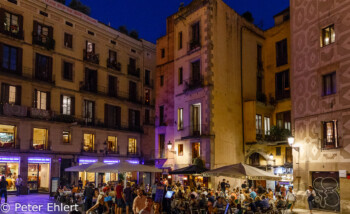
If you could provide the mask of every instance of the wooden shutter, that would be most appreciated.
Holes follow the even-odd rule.
[[[15,104],[17,105],[21,105],[21,86],[16,86],[16,93]]]
[[[4,44],[0,43],[0,68],[2,68],[2,63],[3,65],[2,61],[3,63],[3,45]]]
[[[75,97],[71,97],[71,115],[75,115]]]
[[[33,100],[33,107],[36,108],[37,108],[37,89],[34,89]]]
[[[50,82],[53,81],[52,76],[52,72],[53,68],[52,70],[53,63],[52,65],[53,61],[52,63],[52,58],[50,57],[49,56],[47,61],[48,63],[48,79]]]
[[[140,127],[140,111],[135,111],[135,125],[136,127]]]
[[[92,102],[92,122],[94,125],[95,121],[95,102]]]
[[[63,96],[61,93],[60,98],[60,114],[63,114]]]
[[[2,83],[1,88],[1,99],[3,104],[8,103],[9,101],[9,85],[4,83]]]
[[[95,43],[92,43],[92,53],[95,54]]]
[[[109,114],[108,116],[108,111],[109,109],[108,104],[105,104],[104,113],[104,120],[105,126],[106,124],[108,128],[110,124],[109,123],[108,118]]]
[[[51,99],[50,98],[50,92],[46,92],[46,110],[50,110]]]
[[[129,109],[129,115],[128,113],[129,119],[128,117],[129,123],[129,127],[132,127],[133,125],[132,116],[133,110]]]
[[[0,26],[1,24],[0,28],[0,32],[4,32],[5,30],[3,26],[4,26],[5,20],[5,12],[4,8],[0,8]]]
[[[33,41],[35,38],[34,37],[37,37],[38,35],[37,31],[38,33],[38,22],[37,21],[33,21],[33,36]]]
[[[53,27],[52,26],[48,26],[48,34],[49,38],[53,39]]]
[[[21,34],[21,39],[24,39],[23,26],[23,16],[21,15],[17,15],[18,17],[19,32],[20,36]]]
[[[16,61],[17,67],[17,74],[22,74],[22,58],[23,52],[21,48],[17,48],[17,63]],[[1,49],[0,51],[2,52]]]
[[[119,128],[121,125],[121,107],[117,106],[116,107],[116,124]]]

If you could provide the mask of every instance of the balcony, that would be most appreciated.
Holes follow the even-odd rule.
[[[21,27],[17,25],[12,25],[8,28],[10,29],[5,29],[3,28],[0,32],[5,35],[9,36],[13,38],[23,40],[24,38],[24,33],[22,28],[21,30]]]
[[[33,32],[33,44],[34,44],[45,47],[48,50],[54,50],[55,46],[55,40],[53,38],[43,35],[35,35]]]
[[[119,155],[120,153],[119,144],[116,148],[110,147],[107,148],[107,154],[114,154]]]
[[[144,86],[149,88],[153,88],[154,86],[154,81],[152,80],[145,80],[144,82]]]
[[[288,129],[280,128],[276,126],[272,126],[271,129],[264,134],[263,135],[264,130],[256,130],[256,140],[262,142],[283,142],[287,143],[287,138],[292,135]]]
[[[50,120],[52,118],[52,114],[51,111],[45,110],[34,108],[30,108],[30,112],[29,110],[30,116],[32,118],[37,119]]]
[[[48,147],[48,142],[45,140],[32,140],[31,147],[32,150],[36,150],[40,151],[45,150],[51,150]]]
[[[192,51],[193,50],[201,47],[200,41],[198,40],[192,40],[191,42],[190,40],[189,47],[189,51]]]
[[[128,71],[128,75],[134,76],[139,78],[140,76],[140,69],[135,67],[136,66],[133,66],[129,64],[127,68],[129,69],[127,69]]]
[[[26,117],[28,116],[28,108],[26,106],[16,105],[5,103],[3,106],[2,113],[7,116],[11,116]]]
[[[203,75],[200,75],[200,78],[196,79],[192,78],[188,80],[184,80],[185,83],[184,92],[194,90],[198,88],[200,88],[204,87],[204,80]]]
[[[99,64],[99,54],[96,54],[91,52],[87,52],[85,48],[83,51],[83,59],[84,61],[96,64]]]
[[[208,137],[212,136],[210,132],[210,126],[207,124],[200,124],[196,125],[193,125],[185,127],[181,130],[179,130],[181,133],[181,139],[198,138],[204,137]]]
[[[92,84],[81,82],[80,83],[80,90],[82,91],[86,91],[96,93],[98,92],[97,88],[97,84]]]
[[[137,132],[138,132],[142,133],[143,131],[142,127],[139,125],[129,125],[128,127],[128,131]]]
[[[155,104],[155,100],[153,99],[145,99],[144,101],[144,105],[149,106],[154,106]]]
[[[94,148],[90,145],[84,145],[82,149],[81,150],[82,153],[97,153],[97,151],[93,149]]]
[[[155,119],[153,116],[152,118],[148,118],[147,120],[146,117],[143,124],[145,125],[149,125],[154,126],[155,124]]]
[[[115,60],[113,60],[107,59],[107,67],[117,71],[121,71],[121,63],[120,63]]]

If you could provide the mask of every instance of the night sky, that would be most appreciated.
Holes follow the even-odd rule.
[[[158,37],[165,35],[166,27],[166,18],[177,11],[181,2],[183,2],[187,5],[192,0],[80,0],[85,4],[91,8],[91,16],[96,19],[107,24],[110,23],[112,27],[118,28],[119,26],[123,25],[127,26],[128,30],[135,30],[139,32],[139,37],[155,43]],[[240,14],[249,11],[253,14],[255,24],[263,29],[267,29],[273,26],[273,16],[289,6],[289,0],[224,0],[230,7]]]

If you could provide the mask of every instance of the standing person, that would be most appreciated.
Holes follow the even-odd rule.
[[[152,200],[155,200],[156,193],[157,189],[158,183],[156,180],[155,183],[151,186],[152,192]]]
[[[312,186],[309,186],[307,191],[306,192],[307,199],[309,207],[310,213],[312,213],[313,205],[313,203],[312,205],[314,199],[315,199],[316,194],[315,191],[314,191]]]
[[[83,183],[81,179],[81,176],[78,181],[78,189],[81,190],[83,185]]]
[[[7,203],[7,189],[8,183],[5,178],[4,176],[1,177],[0,186],[0,202],[1,204],[1,199],[4,194],[5,199],[5,203]]]
[[[275,195],[277,195],[275,196],[280,195],[281,186],[280,185],[278,181],[277,184],[275,187]]]
[[[227,179],[226,188],[230,189],[229,179],[228,181]]]
[[[220,184],[221,190],[223,193],[224,195],[225,193],[226,187],[226,183],[224,178]]]
[[[133,210],[134,214],[139,214],[141,210],[145,207],[146,200],[147,198],[143,193],[143,191],[139,189],[137,192],[138,196],[134,199],[133,206]]]
[[[293,191],[292,187],[289,187],[288,194],[287,192],[286,197],[287,205],[291,204],[291,208],[290,206],[291,212],[293,212],[293,207],[296,200],[296,197]]]
[[[126,188],[124,189],[123,193],[123,197],[126,207],[126,214],[129,214],[129,209],[131,212],[133,200],[132,193],[132,191],[130,182],[127,182]]]
[[[254,190],[254,188],[251,188],[250,196],[254,201],[255,199],[257,195],[257,194]]]
[[[118,214],[122,214],[123,204],[123,191],[122,180],[120,180],[119,179],[118,184],[115,189],[116,199],[115,213]]]
[[[280,188],[281,194],[281,196],[284,197],[286,196],[286,191],[287,191],[284,184],[283,186],[282,184],[281,190]]]
[[[242,185],[241,186],[242,190],[243,189],[247,188],[247,183],[246,185],[247,181],[244,181]]]
[[[94,191],[93,186],[94,185],[90,184],[86,186],[84,191],[83,195],[85,199],[84,208],[85,206],[85,211],[89,210],[92,206],[92,202],[94,194]]]
[[[153,205],[153,201],[151,197],[147,197],[144,208],[138,213],[143,214],[154,214]]]
[[[99,192],[96,202],[96,204],[87,210],[86,213],[90,213],[92,211],[97,209],[97,214],[103,214],[104,210],[104,202],[105,194],[102,190],[101,192]]]
[[[18,175],[18,176],[15,183],[16,187],[16,196],[19,196],[20,194],[22,183],[23,181],[20,175]]]

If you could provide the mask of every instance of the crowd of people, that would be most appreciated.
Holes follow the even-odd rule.
[[[74,187],[70,190],[64,186],[57,191],[61,202],[80,204],[83,211],[87,213],[113,213],[118,214],[125,213],[145,214],[162,213],[162,212],[174,214],[181,213],[233,213],[238,214],[249,213],[280,213],[287,209],[293,211],[293,206],[296,200],[292,187],[287,188],[283,185],[276,184],[274,192],[270,189],[266,189],[261,186],[255,187],[249,187],[245,181],[240,187],[231,187],[228,181],[223,180],[218,185],[216,189],[208,189],[199,184],[185,186],[178,182],[174,182],[170,184],[166,181],[157,181],[152,185],[138,185],[127,182],[125,188],[122,181],[105,184],[99,188],[95,188],[93,183],[87,184],[83,191],[80,185]],[[71,191],[72,195],[68,201],[64,194]],[[159,189],[163,190],[161,198],[157,197]],[[170,192],[170,198],[166,196],[168,192]],[[314,195],[311,189],[310,195]]]

